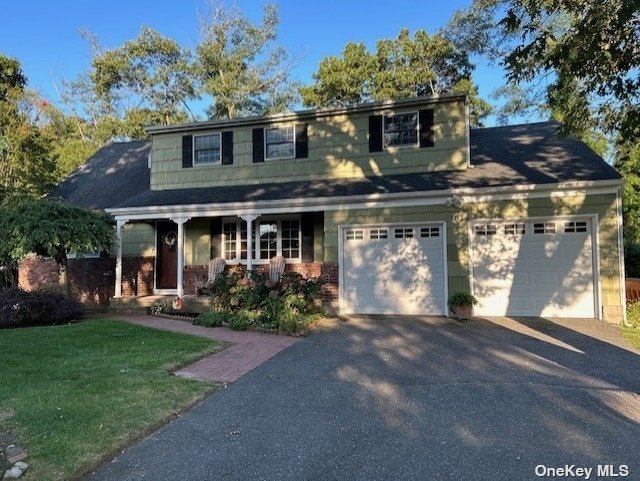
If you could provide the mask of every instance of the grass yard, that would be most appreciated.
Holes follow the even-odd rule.
[[[640,328],[636,327],[621,327],[621,333],[635,348],[640,349]]]
[[[167,332],[116,321],[93,320],[70,325],[9,330],[0,331],[0,430],[13,432],[29,454],[26,480],[59,480],[73,478],[94,465],[105,456],[215,390],[216,384],[178,378],[170,374],[169,370],[194,360],[219,348],[219,344],[207,339]]]

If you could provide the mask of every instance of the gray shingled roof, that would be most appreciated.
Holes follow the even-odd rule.
[[[135,141],[112,143],[100,149],[82,165],[49,193],[49,197],[62,198],[72,204],[84,207],[103,209],[113,207],[149,190],[150,179],[148,165],[148,159],[151,142]]]
[[[473,167],[462,171],[446,171],[357,179],[319,180],[209,188],[198,188],[155,191],[149,190],[149,176],[147,167],[148,143],[113,144],[96,153],[82,168],[58,187],[57,194],[76,204],[105,208],[218,203],[340,196],[443,190],[457,188],[503,187],[524,184],[543,184],[578,181],[617,180],[621,176],[600,157],[583,143],[574,139],[556,137],[557,123],[539,123],[471,130],[471,160]]]

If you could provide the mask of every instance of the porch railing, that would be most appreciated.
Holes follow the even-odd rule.
[[[640,300],[640,278],[627,278],[625,282],[626,298],[628,302]]]

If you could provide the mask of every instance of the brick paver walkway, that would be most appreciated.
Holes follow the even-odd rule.
[[[242,332],[234,331],[224,327],[214,328],[195,326],[186,321],[160,318],[152,316],[137,314],[119,314],[108,316],[109,318],[123,320],[136,324],[169,331],[196,335],[225,342],[233,345],[223,350],[179,370],[175,374],[184,377],[223,382],[232,382],[254,369],[283,350],[297,342],[298,338],[252,332]]]

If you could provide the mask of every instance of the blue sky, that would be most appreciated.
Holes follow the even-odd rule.
[[[90,48],[77,31],[83,27],[96,34],[104,48],[118,47],[126,40],[136,37],[141,25],[148,25],[187,47],[193,47],[198,39],[198,16],[206,11],[207,0],[158,0],[154,1],[132,0],[87,1],[73,0],[42,1],[30,0],[6,1],[2,7],[4,20],[0,35],[0,51],[20,59],[31,86],[56,103],[58,98],[54,84],[64,78],[72,79],[89,67]],[[279,4],[281,20],[278,42],[298,57],[299,61],[292,76],[303,83],[308,83],[322,58],[329,55],[338,55],[348,41],[363,41],[370,49],[378,39],[396,36],[402,27],[407,27],[412,32],[420,28],[432,32],[446,23],[454,11],[469,4],[470,0],[433,1],[401,0],[386,2],[371,0],[327,0],[320,2],[306,2],[299,0],[280,0]],[[502,84],[503,74],[501,70],[476,61],[477,68],[474,77],[482,95],[487,98],[496,87]],[[236,0],[235,4],[250,18],[257,21],[261,18],[263,1]]]

